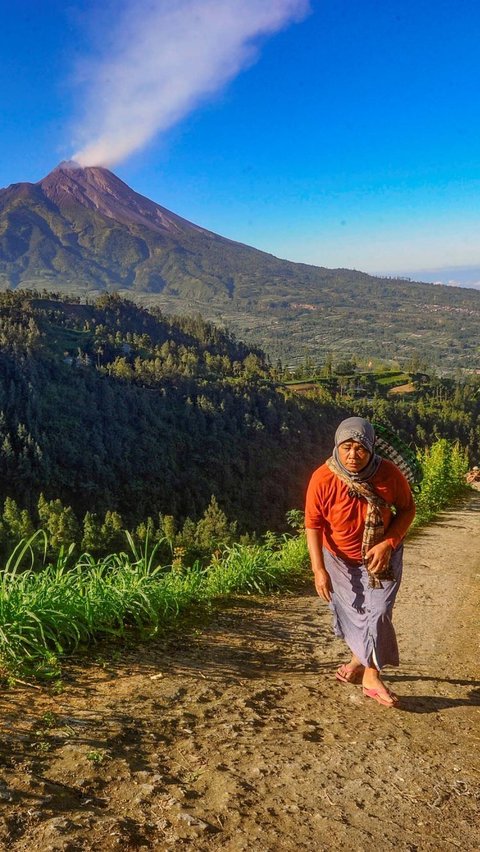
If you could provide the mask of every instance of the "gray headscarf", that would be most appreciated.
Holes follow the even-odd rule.
[[[365,481],[371,478],[376,472],[381,462],[381,457],[375,453],[374,449],[375,445],[375,432],[371,423],[360,417],[351,417],[342,421],[338,427],[335,436],[335,446],[333,454],[336,463],[345,475],[355,481]],[[341,464],[338,453],[338,446],[348,440],[352,440],[361,444],[370,454],[370,458],[365,468],[357,473],[353,473],[349,471]]]

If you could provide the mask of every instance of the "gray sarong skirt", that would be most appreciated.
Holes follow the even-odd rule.
[[[391,581],[382,581],[383,589],[369,589],[368,584],[368,575],[363,563],[347,562],[323,548],[325,566],[331,580],[333,591],[329,606],[333,614],[333,627],[335,634],[344,640],[350,649],[364,665],[380,669],[387,665],[399,666],[398,646],[392,620],[392,611],[402,574],[403,548],[402,543],[392,554],[392,566],[395,579]]]

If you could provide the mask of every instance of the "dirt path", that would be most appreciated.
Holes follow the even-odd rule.
[[[282,850],[478,850],[480,689],[477,640],[480,566],[480,494],[474,493],[462,507],[442,515],[438,523],[408,542],[406,576],[395,614],[403,666],[388,677],[403,698],[401,709],[387,710],[362,697],[359,687],[338,685],[332,674],[345,655],[342,643],[331,636],[329,611],[313,596],[310,584],[293,596],[236,600],[211,615],[204,626],[190,624],[181,638],[158,641],[125,653],[118,663],[103,648],[91,666],[70,666],[60,695],[28,688],[9,691],[2,698],[0,801],[0,848],[14,851],[178,849],[271,852]]]

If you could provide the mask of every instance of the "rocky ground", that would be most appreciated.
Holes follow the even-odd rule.
[[[289,596],[236,599],[186,624],[179,634],[128,649],[96,648],[94,656],[68,664],[62,686],[56,690],[19,685],[2,694],[0,801],[0,848],[15,852],[37,850],[173,850],[273,852],[280,850],[479,850],[480,676],[478,640],[480,494],[474,492],[465,502],[409,541],[406,553],[406,575],[395,613],[402,656],[402,668],[388,673],[388,681],[402,697],[400,709],[387,709],[363,697],[359,687],[340,685],[333,677],[336,666],[346,657],[342,643],[331,636],[329,611],[314,595],[310,582]]]

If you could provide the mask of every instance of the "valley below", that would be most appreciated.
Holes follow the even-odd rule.
[[[339,361],[347,357],[365,361],[372,359],[388,364],[404,363],[415,357],[438,368],[442,374],[454,374],[456,367],[480,367],[480,363],[475,329],[480,322],[480,303],[458,307],[447,304],[428,304],[416,297],[392,308],[386,298],[375,304],[375,294],[366,299],[363,293],[357,298],[353,292],[349,297],[333,297],[331,293],[317,293],[309,304],[253,301],[246,306],[239,301],[221,304],[159,295],[134,295],[135,302],[147,307],[159,307],[167,314],[200,314],[220,327],[232,330],[238,338],[263,349],[274,363],[278,358],[284,365],[297,366],[308,358],[316,364],[323,364],[330,356]],[[120,290],[124,298],[132,295]]]

